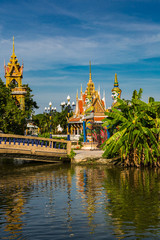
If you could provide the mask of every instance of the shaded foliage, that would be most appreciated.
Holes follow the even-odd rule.
[[[11,89],[14,87],[15,87],[13,83],[8,89],[1,79],[0,80],[0,128],[4,133],[23,134],[26,126],[26,119],[28,116],[28,114],[32,114],[31,113],[36,106],[37,109],[37,104],[32,100],[33,95],[30,94],[31,90],[28,86],[28,84],[26,88],[27,88],[26,107],[25,105],[26,110],[25,112],[19,109],[19,104],[18,104],[16,99],[12,97],[11,93]]]
[[[55,111],[57,112],[51,112],[51,122],[52,132],[53,134],[57,133],[57,125],[58,127],[59,123],[63,130],[62,133],[65,134],[67,133],[67,124],[68,112],[68,108],[67,106],[61,109],[63,110],[61,112]],[[38,114],[34,116],[33,115],[33,119],[36,125],[40,128],[40,134],[47,133],[49,134],[50,130],[50,114],[45,112],[42,114]],[[69,117],[70,117],[74,114],[73,113],[70,108],[71,113],[70,111]]]
[[[153,98],[150,98],[149,104],[140,100],[142,93],[142,89],[140,89],[138,93],[135,90],[131,100],[125,100],[117,99],[118,103],[117,107],[113,107],[111,112],[106,113],[107,117],[104,121],[104,126],[109,126],[108,129],[116,129],[116,132],[103,144],[105,157],[113,157],[116,155],[120,155],[121,159],[125,166],[129,166],[150,165],[160,166],[159,158],[160,154],[159,149],[159,138],[160,128],[159,130],[160,122],[160,102],[155,102]]]
[[[117,239],[128,239],[128,230],[131,226],[134,236],[133,239],[147,239],[149,235],[149,229],[153,229],[151,226],[154,226],[154,233],[158,238],[159,235],[155,234],[160,232],[158,231],[159,217],[159,193],[160,169],[146,169],[148,168],[140,169],[133,168],[127,169],[122,169],[114,168],[108,169],[107,167],[106,172],[106,177],[104,183],[104,189],[106,189],[107,199],[105,209],[105,213],[110,215],[114,224],[117,236]]]
[[[31,116],[32,113],[34,109],[38,109],[39,108],[36,102],[33,98],[34,96],[32,93],[32,91],[28,84],[25,84],[21,86],[24,87],[25,87],[27,92],[27,94],[25,96],[25,113],[27,116]]]

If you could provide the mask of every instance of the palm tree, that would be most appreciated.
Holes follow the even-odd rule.
[[[116,155],[120,155],[121,159],[125,166],[131,166],[148,165],[160,165],[159,160],[159,131],[159,118],[160,102],[150,101],[148,104],[140,100],[142,94],[142,90],[141,88],[138,94],[135,90],[134,92],[131,101],[118,99],[117,102],[117,106],[113,107],[111,112],[106,113],[107,117],[104,121],[104,126],[109,126],[108,129],[116,129],[116,131],[103,145],[104,152],[103,156],[108,157],[112,157]]]

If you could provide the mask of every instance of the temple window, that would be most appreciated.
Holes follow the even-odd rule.
[[[14,87],[18,87],[18,82],[14,79],[10,82],[16,86]]]

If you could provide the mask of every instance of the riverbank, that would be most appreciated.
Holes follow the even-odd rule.
[[[72,163],[77,165],[94,164],[99,164],[112,165],[119,165],[120,163],[117,158],[111,159],[109,159],[102,157],[104,151],[102,150],[74,150],[74,151],[76,154],[74,158],[73,160],[72,158]]]

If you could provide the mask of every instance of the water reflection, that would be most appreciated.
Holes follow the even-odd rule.
[[[22,228],[24,224],[21,219],[22,215],[25,214],[24,208],[23,207],[25,203],[25,200],[22,193],[23,189],[17,189],[13,192],[11,192],[9,193],[4,190],[4,192],[1,188],[1,194],[4,195],[6,194],[7,196],[2,202],[2,204],[4,204],[8,206],[8,207],[5,212],[5,216],[6,224],[4,230],[7,231],[11,233],[12,237],[15,237],[19,230],[22,230]]]
[[[147,169],[139,170],[141,169],[133,169],[120,171],[117,169],[106,170],[107,176],[104,182],[104,187],[108,195],[109,201],[105,206],[105,210],[109,211],[109,215],[112,217],[111,222],[114,226],[115,234],[118,236],[122,236],[126,238],[133,235],[136,239],[144,238],[148,238],[154,235],[158,237],[160,230],[160,212],[159,208],[160,194],[160,170],[158,169],[149,170]]]
[[[127,170],[112,168],[109,169],[103,166],[89,167],[62,165],[24,163],[20,164],[1,161],[0,162],[0,226],[1,230],[0,237],[3,239],[37,239],[41,236],[42,239],[59,239],[66,239],[72,237],[76,239],[84,238],[85,239],[139,239],[143,238],[147,239],[154,238],[158,238],[160,231],[160,222],[159,224],[160,214],[159,206],[160,200],[160,173],[158,169],[148,170],[133,169]]]
[[[68,199],[69,197],[69,191],[71,185],[71,181],[70,170],[68,170],[68,167],[62,169],[55,165],[33,164],[24,163],[18,165],[10,161],[6,162],[2,160],[0,162],[0,225],[3,231],[7,233],[5,239],[23,239],[22,234],[23,227],[25,226],[25,219],[24,215],[28,213],[29,209],[25,206],[29,205],[29,208],[33,210],[31,206],[27,203],[34,197],[39,197],[39,195],[44,195],[48,202],[45,206],[45,214],[53,215],[55,211],[54,208],[54,203],[55,199],[54,196],[54,192],[60,189],[64,190],[68,185]]]
[[[99,211],[99,205],[104,201],[103,190],[103,186],[102,184],[104,179],[105,173],[105,172],[102,167],[96,168],[87,168],[77,167],[76,170],[77,190],[81,195],[82,201],[82,205],[84,209],[84,214],[87,214],[88,222],[89,227],[90,225],[90,233],[94,233],[95,229],[98,224],[99,223],[95,223],[95,216]]]

